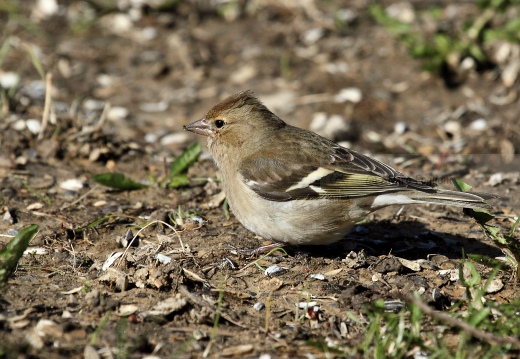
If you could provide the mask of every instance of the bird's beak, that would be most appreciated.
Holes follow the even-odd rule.
[[[184,129],[188,131],[194,132],[194,133],[206,136],[214,137],[214,132],[210,127],[210,126],[206,120],[206,118],[203,118],[190,124],[184,126]]]

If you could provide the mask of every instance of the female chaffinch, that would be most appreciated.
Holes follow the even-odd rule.
[[[185,126],[184,129],[208,137],[208,146],[221,175],[224,190],[232,210],[238,220],[249,230],[266,239],[284,243],[302,245],[316,244],[320,245],[332,243],[343,238],[349,230],[371,212],[390,205],[401,205],[419,203],[429,203],[462,207],[486,209],[491,207],[483,201],[494,196],[437,189],[432,184],[414,179],[377,160],[341,146],[312,132],[288,125],[269,110],[248,90],[229,97],[213,107],[204,118]]]

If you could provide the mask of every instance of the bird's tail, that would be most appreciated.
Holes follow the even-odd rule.
[[[437,190],[434,192],[429,192],[415,191],[411,197],[414,201],[428,203],[443,205],[448,205],[467,208],[490,210],[492,207],[484,201],[490,199],[497,198],[497,196],[485,193],[464,192],[445,190]]]

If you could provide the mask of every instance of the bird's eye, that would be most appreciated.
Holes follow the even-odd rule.
[[[215,122],[215,126],[218,128],[222,128],[224,126],[225,122],[224,120],[218,119]]]

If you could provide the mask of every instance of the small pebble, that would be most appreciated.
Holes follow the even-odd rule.
[[[33,255],[31,256],[38,255],[46,255],[49,253],[48,249],[44,248],[36,247],[26,249],[23,253],[25,255]]]
[[[117,120],[122,120],[129,116],[129,111],[126,107],[116,106],[109,109],[107,116],[107,119],[112,121]]]
[[[303,35],[303,40],[307,45],[311,45],[315,43],[322,38],[325,34],[325,29],[323,28],[315,28],[313,29],[307,30]]]
[[[140,242],[140,237],[135,235],[135,239],[131,230],[129,229],[128,231],[116,240],[116,241],[120,246],[125,248],[129,246],[136,247],[138,247]]]
[[[113,85],[114,81],[113,77],[109,75],[105,74],[100,74],[96,79],[99,85],[103,87],[107,87]]]
[[[334,101],[337,103],[350,102],[355,103],[359,103],[362,99],[362,93],[360,89],[358,88],[350,87],[352,88],[348,88],[342,89],[336,96],[335,94]]]
[[[18,131],[22,131],[26,129],[26,122],[23,120],[21,119],[16,121],[11,125],[14,130]]]
[[[261,302],[258,302],[253,305],[253,309],[257,311],[260,311],[265,308],[265,304]]]
[[[413,359],[429,359],[430,357],[430,355],[428,353],[421,350],[419,351],[418,351],[414,354],[413,355]]]
[[[60,183],[59,187],[68,191],[71,191],[76,192],[83,188],[83,183],[78,179],[69,179]]]
[[[5,89],[7,89],[11,88],[15,86],[19,83],[19,76],[17,73],[13,72],[5,72],[1,74],[0,75],[0,86]]]
[[[311,274],[310,277],[311,278],[319,280],[323,280],[321,281],[325,280],[325,276],[322,274]]]
[[[59,9],[58,3],[57,0],[38,0],[36,5],[36,9],[37,9],[42,18],[47,18],[57,13]]]
[[[474,121],[470,124],[470,128],[473,130],[478,131],[482,131],[486,129],[487,127],[487,121],[484,119],[481,118]]]
[[[148,41],[152,40],[157,37],[157,29],[149,26],[142,29],[139,34],[140,40],[144,41]]]
[[[31,82],[26,86],[24,88],[24,93],[32,99],[44,99],[45,95],[45,87],[46,87],[45,83],[41,80],[36,80]]]
[[[504,180],[505,179],[503,173],[499,172],[497,172],[490,176],[490,177],[487,183],[485,184],[492,186],[496,186],[502,183]]]
[[[413,6],[410,2],[397,2],[385,8],[385,11],[389,17],[405,23],[410,24],[414,22],[416,17],[415,12]]]
[[[41,203],[37,202],[31,204],[26,207],[26,210],[30,211],[33,210],[37,210],[42,208],[45,206]]]
[[[41,123],[39,120],[33,119],[29,119],[25,121],[25,123],[30,132],[31,132],[34,134],[38,134],[41,132],[42,128]]]
[[[11,236],[15,236],[17,235],[19,231],[15,229],[10,229],[7,231],[7,235]]]
[[[156,259],[163,264],[169,264],[171,262],[172,258],[165,255],[159,253],[159,254],[156,255]]]
[[[175,133],[167,135],[161,138],[160,143],[160,144],[165,146],[168,145],[172,145],[183,144],[187,142],[189,140],[190,136],[187,132],[177,132],[179,133]]]
[[[157,134],[153,133],[146,133],[144,137],[145,142],[150,143],[154,143],[158,140],[159,136]]]
[[[4,213],[3,220],[3,221],[9,224],[14,224],[14,219],[10,211],[8,210]]]
[[[461,130],[461,126],[459,122],[455,121],[447,121],[444,125],[444,129],[446,132],[451,134],[455,136],[460,134]]]
[[[298,307],[298,308],[303,309],[313,308],[317,306],[318,304],[318,303],[314,301],[309,301],[311,302],[299,302],[294,304]],[[319,311],[319,306],[318,309]]]
[[[407,130],[407,124],[403,122],[397,122],[394,126],[394,131],[398,134],[404,134]]]
[[[436,288],[434,288],[432,292],[432,298],[434,301],[438,301],[442,296],[442,295],[438,289]]]
[[[103,109],[105,105],[105,101],[101,101],[93,99],[86,99],[83,103],[82,105],[85,110],[90,111],[98,111]]]
[[[324,112],[316,112],[318,113],[314,113],[313,118],[311,122],[309,127],[311,131],[316,132],[322,129],[326,126],[327,120],[328,118],[326,113]]]
[[[268,276],[278,275],[282,273],[287,269],[278,266],[278,265],[275,264],[270,266],[265,270],[264,274],[267,276]]]
[[[477,64],[475,60],[471,57],[467,56],[461,62],[459,66],[461,70],[466,71],[474,70],[476,68]]]
[[[512,86],[516,83],[517,78],[520,71],[520,60],[516,59],[514,59],[509,62],[503,70],[501,75],[504,86],[508,88]]]
[[[168,103],[167,103],[163,101],[159,101],[161,102],[151,103],[143,103],[139,104],[139,109],[144,112],[153,113],[162,112],[168,109]]]
[[[489,284],[486,288],[486,293],[494,293],[498,292],[503,289],[504,285],[501,279],[499,278],[494,278]]]
[[[350,9],[346,8],[342,9],[338,9],[335,14],[336,18],[345,23],[352,23],[358,17],[357,13]]]
[[[102,17],[100,23],[106,28],[114,33],[119,34],[128,34],[132,30],[133,26],[132,20],[130,18],[127,14],[119,13],[109,14]]]
[[[384,308],[385,312],[387,312],[398,313],[403,307],[403,303],[399,301],[384,301]]]

